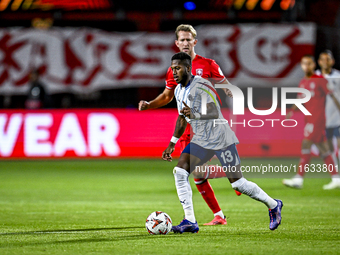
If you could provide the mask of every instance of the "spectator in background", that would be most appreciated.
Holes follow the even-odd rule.
[[[25,103],[25,107],[28,109],[37,109],[46,108],[48,104],[46,93],[44,86],[44,84],[39,81],[39,70],[35,70],[31,72],[30,77],[30,87],[27,99]]]

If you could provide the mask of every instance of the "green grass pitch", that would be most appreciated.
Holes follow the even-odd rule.
[[[172,170],[177,160],[171,163],[160,160],[92,160],[42,161],[0,161],[0,254],[239,254],[339,254],[340,241],[340,190],[322,191],[322,185],[330,181],[329,176],[308,174],[306,180],[302,190],[295,190],[284,187],[281,183],[282,177],[274,174],[266,176],[245,174],[247,178],[255,182],[273,197],[282,199],[284,204],[282,225],[275,231],[269,231],[269,220],[267,208],[262,204],[243,195],[237,198],[227,179],[210,180],[215,192],[218,200],[228,220],[228,226],[202,226],[214,217],[192,182],[194,209],[200,228],[199,234],[170,234],[163,236],[153,236],[148,234],[145,228],[145,219],[152,211],[161,210],[170,215],[175,225],[182,221],[183,211],[176,193]],[[299,159],[242,159],[242,165],[279,164],[297,164]]]

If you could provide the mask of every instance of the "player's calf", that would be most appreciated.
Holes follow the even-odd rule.
[[[270,229],[272,230],[276,229],[281,222],[281,215],[282,201],[273,199],[256,184],[250,181],[249,181],[242,177],[231,184],[233,188],[234,189],[254,199],[263,203],[268,207],[270,214]],[[275,218],[275,220],[272,219]]]

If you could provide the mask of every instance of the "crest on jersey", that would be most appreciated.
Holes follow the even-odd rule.
[[[310,85],[311,89],[314,89],[315,87],[315,83],[313,82],[312,81]]]
[[[196,75],[201,77],[203,74],[203,69],[196,69]]]
[[[193,97],[190,93],[188,96],[188,100],[191,101],[193,100]]]

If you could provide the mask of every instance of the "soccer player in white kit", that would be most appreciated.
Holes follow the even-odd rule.
[[[236,147],[238,140],[221,113],[220,107],[216,100],[217,94],[211,83],[207,80],[198,76],[191,75],[191,57],[183,51],[174,55],[171,60],[171,67],[175,81],[179,84],[175,90],[175,95],[179,114],[173,136],[168,146],[163,153],[162,158],[168,161],[172,160],[171,154],[174,150],[175,144],[181,136],[185,129],[188,122],[192,126],[194,135],[190,143],[186,147],[181,154],[177,165],[173,170],[178,197],[184,209],[185,217],[179,225],[171,227],[175,233],[181,233],[186,232],[197,233],[199,229],[194,213],[192,198],[192,192],[188,177],[193,170],[216,155],[226,171],[226,175],[231,183],[233,189],[265,204],[269,208],[270,224],[270,229],[274,230],[281,224],[281,211],[283,204],[281,200],[274,199],[269,196],[256,184],[244,178],[240,169],[240,159]]]
[[[340,146],[340,113],[331,97],[327,94],[326,101],[325,111],[326,119],[326,133],[327,141],[333,157],[335,164],[339,169],[340,159],[340,152],[338,152],[338,160],[336,156],[336,151],[333,145],[333,137],[335,137],[337,141],[337,146],[339,150]],[[321,75],[327,79],[328,83],[329,89],[333,91],[334,96],[340,101],[340,71],[333,68],[335,63],[333,55],[331,51],[327,50],[321,52],[319,56],[318,62],[320,69],[315,71],[317,75]],[[323,189],[331,189],[340,188],[340,178],[333,178],[329,184],[323,186]]]

